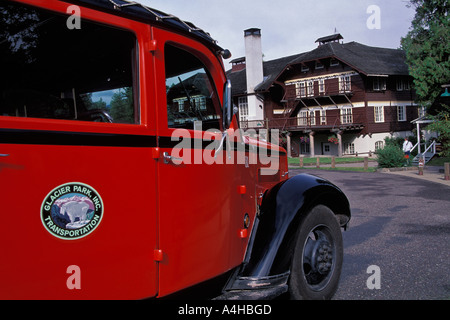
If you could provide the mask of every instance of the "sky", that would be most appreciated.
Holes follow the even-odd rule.
[[[316,40],[321,37],[334,34],[335,30],[343,36],[345,43],[354,41],[371,46],[391,48],[400,48],[400,39],[408,33],[415,11],[413,7],[407,8],[408,1],[404,0],[251,0],[135,0],[145,5],[176,16],[186,21],[192,22],[198,27],[210,33],[220,46],[231,51],[232,57],[228,62],[235,58],[243,57],[245,53],[243,30],[250,28],[260,28],[262,35],[262,48],[265,62],[279,58],[312,50],[317,47]],[[231,67],[226,60],[225,64],[226,70]]]

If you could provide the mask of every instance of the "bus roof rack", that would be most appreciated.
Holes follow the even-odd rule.
[[[199,28],[192,23],[182,20],[175,16],[149,7],[135,1],[123,0],[65,0],[72,3],[83,5],[89,7],[100,8],[108,12],[144,22],[152,22],[164,26],[168,28],[177,30],[184,33],[187,33],[207,44],[226,59],[225,55],[229,54],[229,50],[225,50],[218,46],[217,41],[212,38],[210,34]]]

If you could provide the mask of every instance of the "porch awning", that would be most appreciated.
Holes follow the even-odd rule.
[[[436,122],[434,120],[428,119],[428,116],[426,115],[421,117],[420,117],[411,121],[412,124],[424,124]]]

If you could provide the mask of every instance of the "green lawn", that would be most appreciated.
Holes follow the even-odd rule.
[[[444,166],[444,163],[450,163],[450,157],[438,157],[436,156],[426,165],[431,166]]]
[[[360,163],[364,162],[364,157],[336,157],[335,159],[335,163],[337,164],[348,163]],[[303,164],[306,165],[315,165],[317,161],[317,157],[309,158],[311,157],[303,157]],[[320,157],[320,164],[331,164],[332,158],[330,157]],[[291,165],[299,165],[300,161],[298,157],[296,158],[288,158],[288,164]],[[371,160],[369,157],[369,161]]]
[[[362,166],[356,167],[339,167],[339,164],[358,163],[364,163],[364,157],[335,157],[336,167],[332,169],[331,167],[320,167],[320,170],[330,170],[349,171],[370,172],[374,172],[378,169],[375,167],[370,167],[366,171]],[[444,166],[445,163],[450,163],[450,157],[435,157],[426,165],[431,166]],[[303,157],[303,163],[304,167],[301,169],[317,169],[315,166],[317,161],[317,157]],[[298,157],[296,158],[288,158],[288,163],[291,168],[299,168],[300,161]],[[319,157],[320,161],[320,164],[326,165],[331,163],[332,157]],[[377,161],[374,159],[369,157],[369,161]]]
[[[327,170],[332,171],[330,170],[337,171],[348,171],[367,172],[375,172],[377,171],[377,167],[369,167],[368,170],[364,170],[364,168],[362,167],[337,167],[333,168],[329,167],[322,167],[318,168],[314,167],[304,167],[300,169],[312,170],[310,169],[321,170]],[[291,167],[291,169],[295,169],[297,167]]]
[[[374,167],[369,167],[368,170],[364,170],[364,167],[361,165],[364,161],[365,157],[335,157],[336,168],[326,167],[320,167],[320,170],[330,170],[349,171],[370,172],[374,172],[378,169]],[[303,169],[316,169],[317,157],[303,157]],[[300,162],[299,158],[288,158],[288,163],[291,169],[300,168]],[[321,165],[330,165],[332,161],[332,157],[319,157]],[[351,163],[359,163],[360,165],[356,167],[342,166],[338,166],[341,164],[347,164]],[[369,161],[376,161],[373,159],[369,158]]]

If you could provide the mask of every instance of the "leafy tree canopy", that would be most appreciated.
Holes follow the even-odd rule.
[[[401,44],[406,53],[411,75],[414,79],[415,88],[419,103],[426,107],[430,107],[443,92],[442,85],[450,83],[450,19],[449,15],[450,4],[450,0],[409,0],[409,6],[413,6],[417,9],[409,32],[406,37],[401,39]]]

